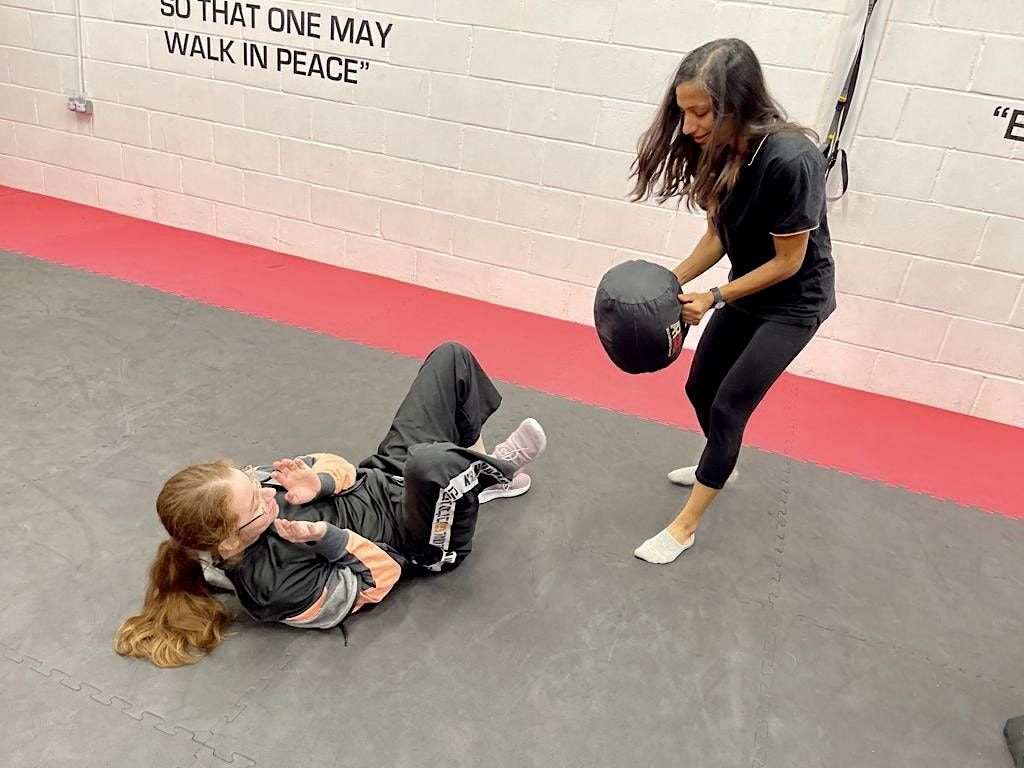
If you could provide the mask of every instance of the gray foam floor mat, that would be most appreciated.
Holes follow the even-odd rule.
[[[375,448],[419,363],[414,360],[0,251],[0,368],[3,372],[6,487],[0,524],[0,591],[1,748],[9,767],[143,765],[159,768],[222,766],[791,766],[1008,766],[1001,730],[1006,719],[1024,710],[1023,578],[1018,565],[1024,537],[1020,523],[766,453],[745,449],[739,481],[727,489],[701,526],[697,546],[671,566],[654,567],[632,558],[632,549],[668,521],[685,498],[663,475],[697,452],[698,435],[502,383],[505,402],[484,433],[490,445],[530,414],[549,432],[550,449],[531,471],[535,487],[522,498],[495,502],[482,509],[473,557],[452,575],[403,581],[381,606],[346,621],[349,635],[258,625],[240,615],[234,636],[196,666],[166,671],[112,653],[112,632],[141,602],[146,570],[163,536],[153,500],[166,476],[189,462],[225,455],[242,464],[324,449],[358,460]]]

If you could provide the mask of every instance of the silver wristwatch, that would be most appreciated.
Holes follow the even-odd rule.
[[[714,287],[710,289],[714,301],[713,308],[717,310],[723,308],[725,305],[725,301],[718,287]]]

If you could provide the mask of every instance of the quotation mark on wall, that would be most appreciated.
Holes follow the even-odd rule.
[[[1009,140],[1024,141],[1024,109],[1013,108],[1011,113],[1011,107],[996,106],[993,117],[1005,118],[1009,118],[1004,138]]]

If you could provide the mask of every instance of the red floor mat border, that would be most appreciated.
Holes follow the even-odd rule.
[[[470,346],[495,378],[588,404],[691,430],[697,425],[682,390],[689,353],[668,370],[651,376],[631,377],[610,365],[591,328],[132,218],[36,194],[0,187],[0,248],[393,352],[421,358],[440,341],[453,338]],[[1014,518],[1024,517],[1024,496],[1012,482],[1024,453],[1024,430],[963,415],[787,374],[767,397],[748,427],[745,444],[803,461]],[[666,469],[675,461],[665,456]]]

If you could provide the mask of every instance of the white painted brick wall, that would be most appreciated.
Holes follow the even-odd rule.
[[[981,241],[975,265],[1012,273],[1021,274],[1024,270],[1024,220],[994,216],[989,218],[988,226]]]
[[[913,258],[908,254],[840,242],[834,244],[833,253],[837,269],[836,279],[838,292],[893,302],[898,300]]]
[[[423,179],[422,202],[425,206],[448,211],[468,217],[490,220],[496,219],[501,182],[494,178],[467,173],[458,173],[445,168],[424,167]]]
[[[951,151],[948,155],[937,182],[932,198],[947,205],[1013,216],[1024,213],[1024,165],[1019,161],[1008,161],[1004,159]]]
[[[220,125],[214,125],[214,160],[220,164],[269,173],[277,173],[280,166],[280,140],[277,136]]]
[[[925,360],[935,360],[938,356],[952,319],[941,313],[850,295],[843,295],[834,317],[836,321],[829,330],[832,337],[840,341]]]
[[[314,223],[343,231],[371,236],[380,236],[382,203],[379,199],[335,190],[313,187],[311,193],[311,218]]]
[[[633,158],[632,154],[578,145],[549,142],[546,146],[543,169],[543,184],[551,187],[621,200],[627,196],[631,186],[628,179]]]
[[[402,33],[408,43],[394,48],[390,53],[389,60],[394,64],[459,74],[465,74],[473,45],[473,31],[470,27],[445,24],[427,21],[402,20],[401,25]]]
[[[286,138],[281,138],[280,143],[280,163],[282,176],[291,179],[300,179],[319,185],[340,189],[348,189],[348,170],[351,154],[349,150],[337,147]]]
[[[96,175],[90,174],[50,165],[43,167],[44,190],[47,195],[95,207],[98,203],[98,187]]]
[[[382,204],[381,219],[381,236],[386,240],[415,246],[435,252],[448,254],[452,252],[454,217],[450,214],[434,211],[418,206],[387,202]]]
[[[531,234],[528,230],[467,218],[457,218],[455,222],[452,253],[465,259],[495,265],[513,267],[521,267],[528,262],[531,244]]]
[[[924,88],[907,91],[907,98],[901,114],[897,113],[899,126],[888,135],[901,145],[917,144],[933,147],[950,148],[991,155],[1002,158],[1006,156],[1008,142],[1003,138],[1004,130],[993,130],[996,126],[993,116],[993,101],[991,97],[968,95],[964,93]],[[945,119],[937,116],[953,116],[957,119]]]
[[[1019,381],[1012,381],[1007,379],[987,378],[983,382],[978,397],[970,411],[977,416],[995,421],[1007,421],[1007,414],[1018,414],[1024,411],[1024,385]]]
[[[935,181],[946,154],[938,148],[863,137],[854,142],[851,150],[858,158],[856,166],[858,191],[894,196],[907,199],[927,199],[935,185]]]
[[[309,185],[303,182],[247,171],[244,175],[244,204],[246,208],[298,220],[310,220],[311,195]]]
[[[564,38],[578,38],[605,42],[610,39],[612,26],[618,4],[617,0],[524,0],[521,28],[525,31],[553,35]]]
[[[94,136],[127,145],[150,147],[150,115],[149,111],[114,104],[98,102],[94,104],[95,112],[91,120]]]
[[[417,281],[427,287],[451,293],[457,291],[461,295],[484,300],[490,300],[490,291],[494,270],[486,263],[421,250],[417,252]]]
[[[505,183],[500,191],[498,210],[498,220],[505,223],[556,234],[576,235],[579,229],[580,212],[583,204],[583,198],[578,195],[540,187],[515,183]]]
[[[859,159],[853,156],[852,189],[830,212],[830,226],[835,240],[867,245],[958,262],[972,262],[987,219],[984,213],[882,195],[861,194],[858,190],[860,172]]]
[[[469,71],[471,76],[545,86],[551,86],[554,80],[561,44],[558,39],[544,36],[522,34],[482,28],[474,31]]]
[[[430,99],[432,94],[431,73],[427,71],[394,67],[384,66],[377,69],[377,76],[387,80],[388,88],[369,88],[356,90],[352,95],[354,103],[364,106],[375,107],[391,111],[423,115],[428,115]],[[333,93],[337,95],[336,88]]]
[[[156,216],[156,189],[109,178],[102,177],[97,179],[98,189],[98,200],[99,206],[105,209],[133,217],[154,220]]]
[[[25,124],[36,124],[36,103],[33,93],[29,90],[21,87],[8,85],[0,85],[0,118],[16,121]]]
[[[880,393],[900,398],[960,411],[968,411],[977,399],[984,379],[980,373],[946,366],[937,368],[933,363],[886,353],[880,353],[868,380],[868,388]],[[935,386],[936,378],[942,383],[941,389]]]
[[[546,146],[552,146],[542,140],[529,136],[514,134],[500,130],[493,130],[468,126],[463,129],[461,168],[475,173],[533,183],[541,183]]]
[[[1024,18],[1021,14],[1019,0],[987,0],[983,3],[966,3],[959,0],[936,0],[932,12],[932,19],[939,24],[952,27],[1017,35],[1024,35]]]
[[[181,194],[160,190],[155,190],[155,219],[162,224],[207,234],[216,234],[216,212],[215,205],[208,201]]]
[[[244,90],[244,125],[247,129],[308,140],[313,137],[313,104],[311,100],[285,94],[269,92],[250,88]],[[317,136],[318,140],[323,140],[323,136]]]
[[[600,106],[599,98],[556,91],[519,87],[515,89],[511,109],[510,129],[514,132],[587,143],[593,143]]]
[[[964,316],[999,323],[1006,323],[1013,313],[1015,302],[1024,283],[1024,278],[969,266],[953,265],[945,262],[921,258],[914,260],[907,275],[900,301],[905,304],[937,310],[946,314]]]
[[[459,123],[504,129],[508,128],[509,118],[512,105],[512,86],[508,84],[433,72],[430,79],[430,116]]]
[[[409,282],[415,281],[417,253],[413,247],[401,244],[354,234],[346,236],[346,251],[345,266],[362,271],[370,271],[388,277]]]
[[[216,223],[216,234],[227,239],[248,243],[274,250],[279,242],[279,219],[275,216],[239,207],[219,203],[215,205]]]
[[[77,47],[77,31],[75,21],[72,16],[49,13],[30,13],[30,24],[32,36],[32,43],[29,47],[37,51],[61,54],[75,54]]]
[[[77,60],[71,57],[55,55],[17,48],[6,48],[0,55],[4,63],[0,68],[0,73],[4,73],[3,79],[13,84],[45,91],[61,92],[65,87],[70,87],[77,79]]]
[[[31,17],[27,11],[21,9],[0,6],[0,45],[11,46],[29,49],[33,49]]]
[[[208,122],[173,115],[153,114],[150,120],[150,139],[152,147],[172,154],[210,161],[214,160],[214,124]]]
[[[1012,96],[1019,92],[1021,79],[1020,74],[1021,62],[1024,57],[1024,37],[1003,37],[991,35],[986,37],[985,44],[978,61],[971,84],[971,91],[998,96]],[[1024,10],[1018,6],[1016,15],[1021,15]]]
[[[124,179],[134,183],[165,190],[174,191],[182,191],[182,158],[165,152],[126,146],[122,148],[124,168]]]
[[[244,198],[244,174],[241,170],[223,165],[183,158],[181,171],[182,189],[185,194],[202,199],[241,206]]]
[[[67,99],[63,94],[41,91],[35,93],[36,112],[39,125],[57,130],[80,135],[93,135],[93,128],[91,119],[83,115],[71,112],[67,108]]]
[[[350,148],[376,152],[383,151],[385,141],[387,113],[377,109],[320,101],[311,103],[312,113],[312,137],[314,141]]]
[[[983,372],[998,374],[1019,380],[1024,378],[1024,345],[1020,344],[1021,334],[1020,329],[957,318],[953,318],[948,336],[944,343],[939,361]]]
[[[411,203],[418,203],[421,197],[424,166],[416,162],[396,159],[383,155],[353,153],[350,164],[350,179],[349,186],[352,191],[386,199]]]
[[[0,155],[0,184],[39,193],[44,192],[44,166],[39,163],[16,157]]]
[[[584,239],[656,254],[665,254],[673,216],[667,211],[627,203],[588,198],[585,201],[580,235]]]
[[[392,113],[387,116],[385,132],[384,151],[389,156],[417,161],[434,165],[458,167],[463,129],[459,124],[399,113]]]
[[[436,19],[503,29],[517,29],[521,26],[523,0],[490,0],[486,2],[466,2],[466,0],[436,0]]]
[[[281,218],[278,250],[283,252],[322,262],[339,266],[345,266],[344,258],[346,250],[346,232],[337,229]]]
[[[625,202],[633,153],[682,54],[717,35],[748,39],[762,59],[770,88],[792,116],[822,130],[857,31],[850,0],[342,0],[283,4],[394,24],[386,49],[162,18],[157,4],[126,0],[77,0],[83,19],[84,74],[79,72],[75,0],[0,0],[0,182],[189,229],[580,322],[592,323],[593,287],[611,264],[642,257],[669,266],[686,256],[706,227],[702,215]],[[851,192],[830,210],[841,308],[791,368],[792,372],[1024,426],[1024,143],[1004,139],[1008,118],[994,116],[997,107],[1024,109],[1024,15],[1019,0],[882,0],[873,25],[877,60],[867,59],[849,137]],[[167,53],[164,28],[234,38],[238,57],[243,39],[371,59],[357,86]],[[96,115],[84,119],[63,108],[82,75]],[[727,279],[724,263],[693,284],[701,290]]]
[[[623,49],[603,44],[578,41],[565,41],[563,45],[554,84],[561,91],[588,94],[632,101],[642,101],[654,89],[661,90],[670,73],[668,69],[654,66],[659,52],[642,49]]]
[[[972,71],[982,46],[983,36],[979,33],[924,27],[900,23],[892,23],[888,26],[875,71],[875,78],[917,85],[966,90],[970,84]]]
[[[127,27],[123,24],[112,22],[84,19],[83,24],[83,41],[85,55],[89,58],[116,63],[145,67],[149,65],[149,43],[150,35],[144,27]],[[71,53],[75,50],[74,46],[66,52]]]
[[[688,2],[677,2],[673,0],[650,0],[646,2],[620,2],[617,8],[611,41],[618,44],[663,50],[685,52],[716,36],[715,4],[709,0],[692,0]],[[744,29],[744,33],[751,33],[751,29]]]

